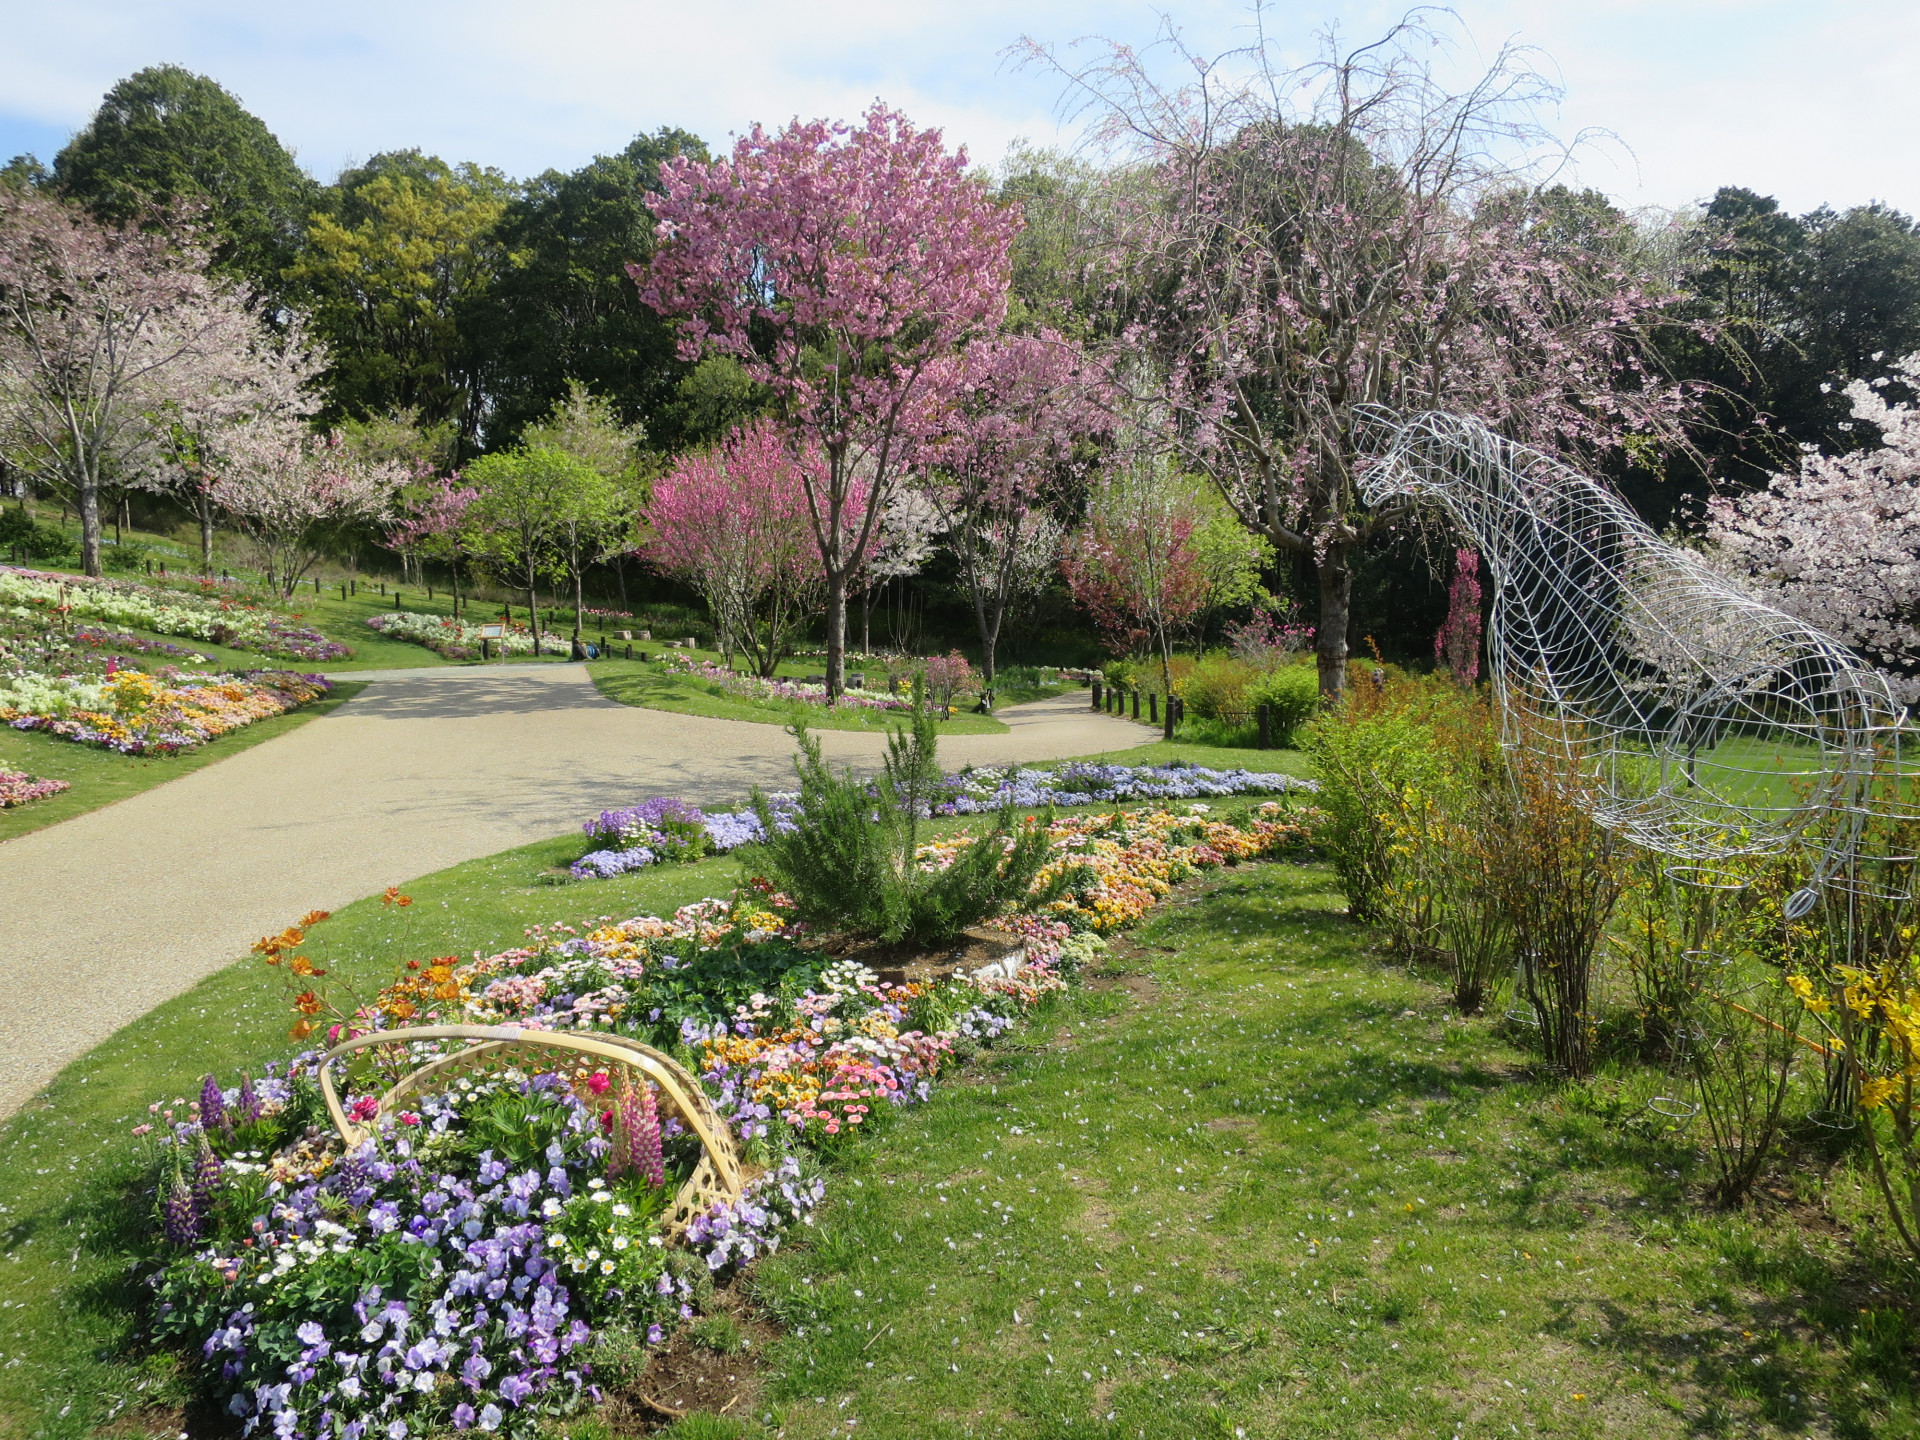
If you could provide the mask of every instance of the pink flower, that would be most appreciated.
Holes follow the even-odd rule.
[[[153,1129],[153,1126],[149,1124],[141,1124],[133,1129],[131,1133],[136,1137],[145,1135]]]
[[[595,1095],[603,1094],[610,1086],[610,1077],[606,1072],[602,1071],[593,1074],[588,1077],[587,1084],[590,1091]]]
[[[348,1106],[347,1113],[350,1119],[363,1122],[373,1120],[378,1112],[378,1098],[367,1094],[355,1100]]]

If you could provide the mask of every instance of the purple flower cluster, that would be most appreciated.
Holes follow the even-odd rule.
[[[721,1203],[693,1219],[685,1235],[689,1248],[705,1255],[707,1265],[714,1271],[751,1260],[758,1254],[776,1252],[781,1242],[781,1233],[793,1224],[812,1225],[814,1210],[825,1198],[825,1184],[821,1178],[804,1179],[799,1161],[790,1154],[775,1168],[754,1181],[736,1204]]]
[[[701,825],[705,818],[701,810],[685,802],[669,797],[656,797],[633,807],[604,811],[598,816],[584,823],[583,828],[588,837],[617,847],[644,842],[654,833],[677,826],[689,828]]]
[[[315,629],[270,617],[264,623],[266,640],[252,647],[264,653],[305,661],[328,661],[350,658],[354,652],[349,645],[332,639]]]
[[[1315,793],[1317,782],[1283,774],[1237,770],[1221,771],[1179,762],[1141,767],[1073,761],[1054,769],[986,769],[963,772],[943,778],[945,798],[934,801],[933,814],[956,815],[993,812],[1009,804],[1019,808],[1072,807],[1141,800],[1188,799],[1253,794]]]
[[[396,1126],[342,1158],[320,1181],[268,1187],[268,1212],[253,1223],[254,1243],[232,1258],[205,1251],[195,1261],[225,1275],[235,1307],[202,1344],[202,1353],[221,1368],[230,1413],[285,1439],[401,1437],[449,1421],[454,1429],[498,1430],[513,1412],[537,1401],[544,1414],[596,1395],[572,1354],[592,1336],[552,1254],[551,1219],[600,1167],[608,1146],[596,1118],[555,1075],[521,1082],[522,1092],[559,1108],[565,1119],[541,1166],[511,1167],[488,1150],[466,1177],[419,1158],[414,1146],[459,1124],[458,1100],[427,1098],[410,1131]],[[333,1280],[356,1275],[351,1321],[315,1319],[305,1284],[286,1283],[320,1263]],[[403,1290],[389,1277],[411,1275]]]
[[[144,654],[157,654],[178,657],[197,663],[209,662],[211,657],[191,649],[168,642],[146,639],[128,633],[106,630],[96,626],[79,626],[72,635],[76,642],[96,648],[110,648]]]

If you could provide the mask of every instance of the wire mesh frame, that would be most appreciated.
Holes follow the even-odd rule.
[[[1371,506],[1400,496],[1439,507],[1480,552],[1495,587],[1486,645],[1504,745],[1511,750],[1552,747],[1597,823],[1636,845],[1711,874],[1716,862],[1801,851],[1811,877],[1790,903],[1797,915],[1811,909],[1824,885],[1854,882],[1854,855],[1870,809],[1904,804],[1898,794],[1874,796],[1875,778],[1890,758],[1897,768],[1904,716],[1884,678],[1827,634],[1752,597],[1696,556],[1663,540],[1620,499],[1555,458],[1503,439],[1476,420],[1439,411],[1398,418],[1376,409],[1362,416],[1370,455],[1359,489]]]

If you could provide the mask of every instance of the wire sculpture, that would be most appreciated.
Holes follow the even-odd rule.
[[[1896,749],[1904,715],[1884,678],[1839,641],[1749,595],[1693,554],[1662,539],[1619,498],[1557,459],[1501,438],[1477,420],[1440,411],[1400,417],[1370,406],[1361,418],[1369,459],[1358,488],[1372,506],[1400,497],[1438,506],[1480,550],[1495,588],[1486,646],[1505,747],[1554,745],[1597,823],[1671,860],[1675,879],[1737,888],[1743,881],[1725,862],[1738,857],[1804,851],[1810,877],[1787,903],[1791,919],[1808,913],[1827,884],[1846,885],[1873,795],[1876,769]]]

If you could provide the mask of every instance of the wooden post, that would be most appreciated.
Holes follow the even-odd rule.
[[[1140,693],[1137,688],[1132,691],[1132,719],[1139,722],[1140,716]]]
[[[483,655],[483,661],[490,661],[490,638],[483,636],[481,640]]]
[[[342,583],[340,587],[342,601],[345,602],[348,597],[348,584]]]
[[[1270,706],[1263,702],[1258,705],[1256,710],[1258,735],[1257,748],[1264,750],[1271,747],[1270,721],[1271,717]]]
[[[1098,679],[1094,679],[1091,683],[1091,699],[1090,708],[1097,711],[1102,709],[1102,682]]]
[[[633,659],[633,647],[631,643],[627,643],[625,649],[625,658],[630,661]]]
[[[1158,692],[1149,692],[1148,700],[1149,704],[1149,721],[1157,726],[1160,722]]]

